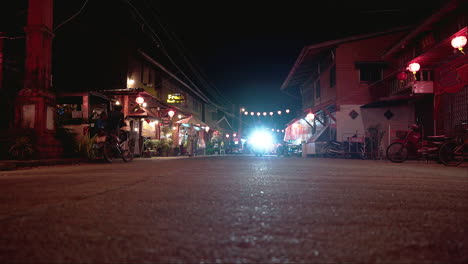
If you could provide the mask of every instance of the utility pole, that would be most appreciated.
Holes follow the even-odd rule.
[[[27,25],[24,29],[26,34],[26,57],[24,83],[24,87],[17,95],[15,103],[15,128],[20,130],[33,130],[35,134],[36,148],[38,154],[37,158],[45,158],[58,157],[61,153],[61,148],[59,143],[55,138],[56,127],[55,126],[55,96],[51,91],[51,67],[53,28],[53,0],[29,0],[27,21]]]

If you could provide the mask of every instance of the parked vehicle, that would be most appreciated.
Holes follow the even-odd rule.
[[[350,158],[367,159],[368,155],[367,154],[366,140],[367,142],[369,138],[359,137],[356,135],[350,137],[346,140],[342,142],[334,141],[329,141],[323,148],[323,152],[325,157],[336,158]]]
[[[129,162],[133,160],[134,156],[132,143],[129,139],[129,131],[120,130],[119,138],[115,134],[110,134],[100,130],[100,135],[94,144],[93,149],[97,158],[101,158],[110,163],[116,158],[121,157],[124,162]],[[104,140],[100,140],[98,139],[104,137]]]
[[[386,152],[387,158],[391,161],[396,163],[400,163],[405,161],[409,158],[417,158],[415,159],[424,158],[427,162],[430,160],[434,160],[439,161],[439,150],[443,143],[451,140],[452,138],[444,135],[436,136],[429,136],[423,139],[421,131],[421,127],[419,125],[413,124],[403,137],[396,140],[391,144],[387,147]]]
[[[445,142],[440,148],[439,152],[440,160],[444,165],[449,166],[457,166],[464,162],[468,157],[468,129],[464,129],[463,134],[451,141]],[[463,123],[464,125],[468,124],[468,123]]]

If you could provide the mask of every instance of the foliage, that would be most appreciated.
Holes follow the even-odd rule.
[[[162,139],[161,142],[160,147],[158,149],[159,154],[162,156],[168,156],[169,153],[171,149],[172,144],[172,140],[170,139]]]
[[[35,151],[33,146],[32,141],[30,136],[19,136],[15,139],[15,143],[10,147],[9,152],[10,154],[13,158],[22,160],[27,159],[32,157]]]
[[[96,134],[95,136],[91,137],[87,136],[83,136],[77,147],[76,151],[79,155],[81,157],[93,160],[97,157],[95,151],[93,147],[95,142],[96,142],[97,136]]]
[[[215,152],[214,143],[210,141],[206,143],[206,155],[213,155]]]

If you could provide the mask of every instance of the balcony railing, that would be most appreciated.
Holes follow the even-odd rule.
[[[414,75],[408,72],[406,80],[398,80],[397,76],[400,71],[397,71],[389,75],[383,79],[372,84],[368,86],[369,92],[373,100],[377,100],[383,97],[388,97],[394,95],[410,93],[413,85],[415,81],[432,81],[432,75],[430,71],[426,70],[421,70]]]

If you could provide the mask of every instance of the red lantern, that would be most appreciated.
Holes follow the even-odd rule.
[[[453,38],[451,42],[452,47],[459,49],[464,55],[463,48],[467,42],[467,38],[464,36],[460,36]]]
[[[408,70],[410,71],[414,74],[416,74],[416,72],[420,70],[420,64],[418,63],[411,63],[410,65],[409,63]]]
[[[402,72],[398,73],[396,77],[397,77],[397,79],[401,82],[405,81],[407,78],[407,74],[405,72]]]
[[[143,104],[145,101],[143,97],[139,96],[136,98],[136,103],[141,104]]]

